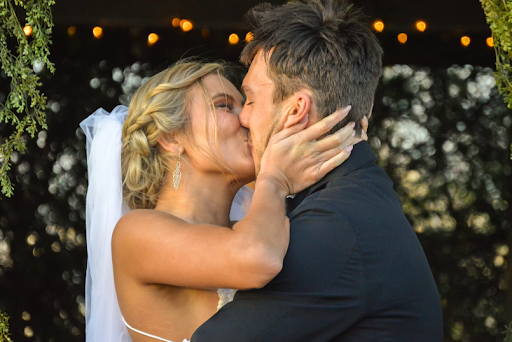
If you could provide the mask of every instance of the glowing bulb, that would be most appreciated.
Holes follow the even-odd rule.
[[[403,33],[402,33],[398,35],[398,40],[401,44],[405,44],[407,42],[408,38],[407,34]]]
[[[470,37],[466,36],[465,36],[461,38],[461,44],[466,47],[470,45],[471,41]]]
[[[27,35],[27,37],[31,35],[33,30],[31,26],[28,25],[23,28],[23,30],[26,37]]]
[[[427,26],[427,24],[423,21],[419,21],[417,22],[416,23],[416,27],[418,31],[423,32],[426,30]]]
[[[486,40],[487,45],[490,47],[494,47],[494,41],[493,37],[488,37]]]
[[[69,26],[67,32],[68,32],[68,36],[72,37],[73,36],[76,34],[76,27],[74,26]]]
[[[375,21],[373,26],[376,31],[378,32],[382,32],[384,30],[385,26],[383,22],[379,20],[377,21]]]
[[[229,43],[233,45],[237,44],[239,41],[239,36],[236,34],[234,33],[229,36]]]
[[[202,37],[204,38],[208,38],[210,35],[210,30],[208,29],[203,29],[201,32]]]
[[[245,41],[248,43],[254,39],[254,36],[252,32],[249,32],[246,34]]]
[[[93,32],[94,37],[98,39],[101,39],[103,35],[103,29],[101,27],[97,26],[98,27],[94,27]]]
[[[193,24],[188,20],[183,19],[183,20],[180,21],[180,25],[183,31],[186,32],[190,31],[193,27]]]
[[[153,33],[152,33],[148,35],[148,45],[152,46],[153,45],[159,40],[159,36],[157,34]]]
[[[172,26],[175,27],[179,27],[180,25],[181,20],[178,18],[174,18],[172,21]]]

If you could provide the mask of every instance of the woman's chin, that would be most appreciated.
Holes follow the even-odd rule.
[[[240,184],[244,185],[252,182],[256,179],[254,165],[252,162],[249,166],[244,166],[243,170],[241,167],[239,170],[233,170],[237,176],[239,184]]]

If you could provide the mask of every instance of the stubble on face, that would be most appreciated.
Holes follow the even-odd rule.
[[[278,126],[279,123],[275,116],[274,117],[271,124],[269,128],[262,136],[261,141],[253,145],[254,152],[256,155],[252,157],[254,157],[255,167],[255,172],[257,178],[261,170],[261,161],[266,150],[269,144],[270,139],[279,131]]]
[[[261,172],[261,160],[272,136],[281,130],[282,125],[280,121],[281,113],[280,106],[273,103],[273,98],[274,84],[268,76],[268,65],[261,50],[255,57],[244,80],[244,84],[242,87],[247,96],[247,101],[257,103],[251,109],[249,114],[250,118],[246,127],[250,129],[249,140],[251,144],[255,167],[256,176]]]

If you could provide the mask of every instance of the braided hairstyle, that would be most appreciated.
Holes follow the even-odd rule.
[[[146,83],[137,90],[129,105],[129,113],[123,127],[122,136],[122,162],[123,194],[126,202],[131,209],[154,209],[156,205],[161,189],[165,186],[166,175],[177,156],[162,149],[157,141],[163,134],[190,133],[189,115],[188,111],[192,102],[190,91],[194,86],[199,86],[207,104],[208,100],[202,81],[205,76],[215,73],[220,76],[225,74],[225,65],[218,63],[208,63],[193,61],[181,61],[154,76]],[[212,154],[203,151],[203,155],[216,161]],[[217,165],[223,165],[217,161]]]

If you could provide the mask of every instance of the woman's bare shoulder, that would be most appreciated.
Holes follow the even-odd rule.
[[[173,215],[158,210],[150,209],[136,209],[127,213],[118,221],[114,230],[113,239],[140,238],[142,234],[147,236],[147,234],[154,230],[160,230],[164,226],[171,229],[176,228],[178,229],[187,223]]]

